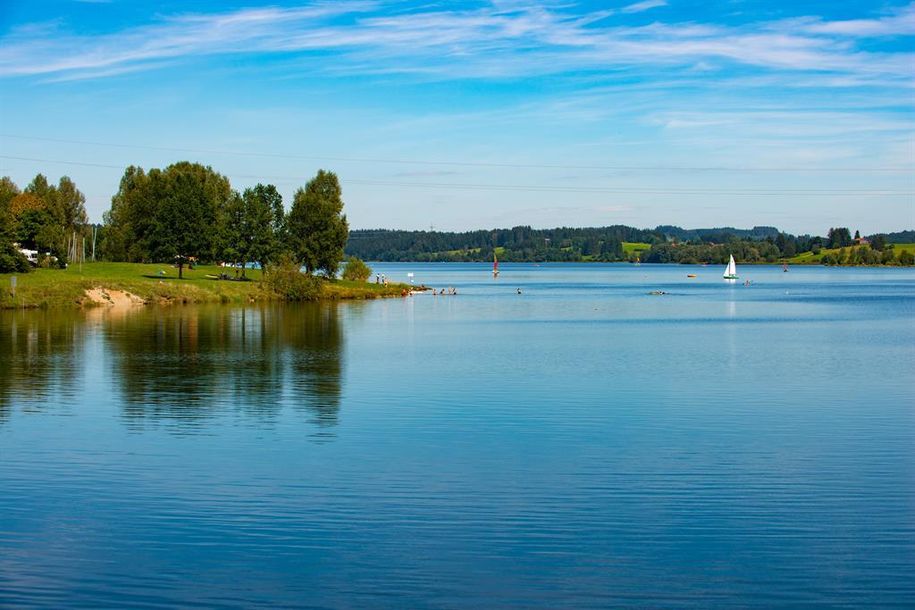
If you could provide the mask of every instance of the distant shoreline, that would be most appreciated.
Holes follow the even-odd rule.
[[[724,267],[727,263],[711,263],[645,262],[636,263],[628,261],[608,261],[580,260],[573,261],[500,261],[500,266],[521,265],[593,265],[638,266],[663,266],[694,267]],[[786,261],[768,262],[748,262],[736,261],[739,266],[765,266],[780,267],[787,263],[789,268],[802,267],[847,268],[883,268],[912,269],[911,265],[887,264],[834,264],[830,265],[813,262],[790,262]],[[492,264],[487,261],[455,261],[385,260],[372,260],[365,263],[373,265],[378,264],[469,264],[487,266]]]

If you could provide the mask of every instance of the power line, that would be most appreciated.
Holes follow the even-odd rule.
[[[251,151],[238,151],[155,146],[119,143],[111,143],[7,134],[0,134],[0,138],[4,138],[70,144],[169,152],[268,158],[295,160],[324,161],[385,164],[469,167],[531,169],[593,170],[600,171],[671,171],[744,172],[837,173],[888,173],[911,172],[913,168],[897,167],[879,167],[875,168],[859,167],[828,168],[822,167],[761,167],[739,166],[687,166],[595,165],[535,164],[511,163],[425,160],[409,159],[345,157],[335,156],[311,156],[280,154]]]
[[[347,183],[387,186],[420,187],[474,190],[525,191],[548,192],[610,193],[657,194],[703,194],[748,195],[824,195],[828,196],[845,195],[855,196],[866,195],[915,195],[913,191],[902,191],[863,189],[766,189],[749,188],[741,189],[670,188],[666,189],[631,187],[589,187],[538,185],[507,185],[448,183],[417,183],[347,179]]]
[[[559,193],[566,192],[580,193],[686,195],[713,194],[727,195],[772,196],[780,195],[813,196],[913,196],[915,192],[878,189],[818,189],[726,188],[673,188],[605,187],[505,184],[448,183],[430,182],[407,182],[355,179],[344,179],[344,183],[374,186],[388,186],[458,190],[547,192]],[[67,160],[57,160],[4,155],[0,155],[2,159],[117,169],[122,171],[127,166]],[[247,178],[259,180],[294,181],[305,181],[309,178],[302,177],[252,175],[246,174],[232,174],[237,178]]]

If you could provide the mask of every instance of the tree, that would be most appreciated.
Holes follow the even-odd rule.
[[[21,192],[18,186],[7,176],[0,178],[0,213],[6,212],[10,212],[11,201]]]
[[[105,216],[106,227],[104,248],[105,258],[134,261],[177,262],[181,278],[184,262],[194,259],[213,260],[218,244],[218,219],[233,194],[228,179],[207,166],[188,162],[178,162],[163,169],[152,169],[147,173],[137,167],[129,167],[122,178],[118,193],[112,198],[112,207]]]
[[[840,227],[838,228],[830,228],[827,239],[828,243],[827,248],[840,248],[848,246],[852,244],[852,240],[850,232],[848,228]]]
[[[10,203],[12,214],[16,228],[17,237],[22,244],[41,250],[50,250],[61,266],[65,263],[68,252],[68,245],[75,245],[75,240],[87,232],[88,218],[84,207],[85,197],[68,176],[61,177],[57,186],[50,184],[44,175],[38,173],[21,194],[16,195]]]
[[[141,200],[149,193],[148,178],[143,168],[129,165],[121,179],[118,192],[112,197],[110,209],[103,214],[104,232],[100,247],[102,258],[107,260],[133,262],[148,260],[148,245],[145,240],[141,240],[138,234],[145,235],[153,220],[152,205],[143,205]]]
[[[857,240],[858,240],[861,238],[859,230],[856,230],[854,235],[854,239]]]
[[[10,201],[9,208],[15,233],[15,238],[21,245],[30,249],[48,248],[51,244],[39,244],[38,235],[44,226],[52,222],[49,211],[43,200],[31,193],[25,192],[17,195]]]
[[[70,244],[73,249],[67,251],[69,256],[70,252],[76,253],[82,238],[88,236],[88,216],[85,209],[85,196],[68,176],[62,176],[59,181],[55,191],[56,196],[53,205],[53,211],[55,223],[60,229],[62,236],[60,247],[64,248],[64,243]]]
[[[264,185],[259,183],[254,187],[245,190],[243,196],[245,207],[245,219],[248,230],[247,238],[250,245],[248,253],[249,260],[258,262],[263,269],[276,258],[280,249],[284,222],[284,215],[282,197],[274,185]]]
[[[235,264],[242,263],[243,270],[248,259],[248,244],[245,238],[247,231],[245,212],[245,201],[237,192],[233,192],[225,205],[221,208],[218,223],[218,243],[217,247],[219,256],[225,261]]]
[[[242,196],[234,192],[220,214],[219,249],[223,258],[234,263],[241,263],[244,277],[247,262],[256,261],[263,269],[274,259],[280,248],[280,234],[283,220],[282,197],[273,185],[258,184],[254,187],[245,190]]]
[[[362,282],[367,281],[371,274],[372,270],[360,259],[352,256],[348,258],[342,274],[342,279],[351,281]]]
[[[182,259],[201,259],[211,260],[214,256],[217,220],[219,211],[230,200],[231,190],[228,179],[214,171],[211,167],[189,162],[180,162],[170,166],[162,172],[150,173],[153,183],[153,190],[158,199],[155,219],[150,236],[152,248],[150,254],[153,260],[165,261],[178,260],[179,277],[182,277]]]
[[[24,190],[25,192],[35,196],[47,204],[54,198],[56,197],[56,193],[54,187],[48,183],[47,179],[44,175],[39,173],[35,177]]]
[[[287,220],[288,241],[296,258],[304,267],[309,274],[322,269],[327,276],[335,275],[342,259],[348,236],[348,225],[346,216],[342,214],[343,204],[341,190],[336,173],[319,170],[316,176],[303,188],[297,189]]]
[[[11,204],[15,197],[19,195],[19,189],[11,179],[3,176],[0,180],[0,273],[25,272],[29,270],[28,263],[15,246],[15,223],[11,208]]]

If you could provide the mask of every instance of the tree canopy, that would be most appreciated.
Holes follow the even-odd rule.
[[[320,270],[329,275],[335,274],[343,257],[343,250],[348,237],[348,226],[343,211],[342,193],[336,174],[322,170],[302,188],[297,190],[290,213],[285,215],[282,198],[274,185],[258,184],[240,193],[232,189],[229,180],[209,167],[194,163],[180,162],[161,169],[127,168],[109,209],[105,214],[102,250],[106,259],[139,262],[168,262],[189,257],[207,261],[223,261],[243,266],[253,261],[265,267],[276,261],[283,252],[290,252],[309,274]]]
[[[252,188],[246,189],[242,195],[234,193],[226,204],[220,216],[219,237],[219,249],[220,257],[227,261],[242,265],[242,274],[248,262],[256,262],[265,267],[274,260],[280,249],[284,219],[282,198],[274,186],[259,184]]]
[[[305,187],[297,190],[287,220],[287,227],[289,242],[295,257],[306,269],[309,274],[319,270],[330,276],[335,275],[343,256],[348,237],[348,225],[346,216],[342,214],[343,206],[341,186],[335,173],[323,170],[319,170],[315,178],[308,182]]]
[[[106,258],[136,262],[173,262],[177,257],[213,260],[217,252],[218,242],[218,221],[233,198],[229,180],[208,166],[187,162],[180,162],[163,169],[152,169],[147,173],[141,168],[130,166],[121,179],[119,190],[112,199],[111,209],[105,214],[105,232],[103,247]]]
[[[57,263],[63,265],[71,248],[88,230],[88,218],[84,207],[85,197],[68,176],[61,177],[56,185],[50,183],[44,175],[38,174],[22,191],[8,176],[0,179],[0,245],[4,252],[13,252],[12,243],[18,243],[24,248],[51,253]],[[11,266],[8,256],[4,255],[5,267]]]

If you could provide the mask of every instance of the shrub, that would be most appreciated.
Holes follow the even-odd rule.
[[[287,256],[283,256],[277,263],[264,272],[264,282],[268,288],[288,301],[311,301],[316,300],[320,297],[322,289],[320,280],[301,271],[299,264]]]
[[[0,273],[12,273],[16,272],[23,273],[28,272],[30,268],[29,264],[25,257],[11,244],[0,244]]]
[[[343,271],[342,276],[343,280],[366,282],[371,275],[372,270],[360,259],[356,257],[349,257]]]

